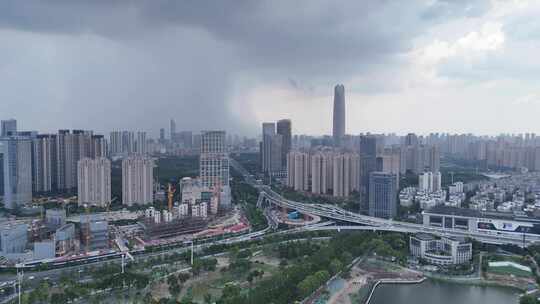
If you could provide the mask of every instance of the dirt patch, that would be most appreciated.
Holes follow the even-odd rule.
[[[416,271],[401,267],[395,264],[377,260],[369,259],[352,267],[350,273],[350,278],[346,280],[344,286],[337,292],[331,296],[327,303],[330,304],[352,304],[354,296],[358,294],[362,288],[366,287],[371,283],[381,279],[417,280],[423,277],[421,273]]]

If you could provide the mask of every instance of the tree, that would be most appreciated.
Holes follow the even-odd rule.
[[[179,273],[177,277],[178,277],[178,279],[181,283],[185,283],[190,277],[189,273],[182,272],[180,273]]]
[[[341,271],[343,266],[341,262],[337,259],[333,259],[331,263],[330,264],[330,272],[333,276],[334,275]]]
[[[205,304],[212,304],[212,295],[208,293],[204,295],[204,300]]]
[[[530,295],[525,295],[520,298],[520,304],[538,304],[539,302],[534,296]]]
[[[228,298],[232,298],[237,296],[240,295],[241,289],[237,284],[229,283],[230,284],[226,284],[222,292],[222,297]]]

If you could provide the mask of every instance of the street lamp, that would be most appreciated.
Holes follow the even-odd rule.
[[[18,303],[21,304],[21,299],[22,283],[24,272],[22,268],[22,265],[18,263],[19,264],[16,264],[17,273],[18,287],[19,285],[18,292]],[[14,291],[17,292],[17,289]]]

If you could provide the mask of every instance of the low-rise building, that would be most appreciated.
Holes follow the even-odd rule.
[[[472,258],[472,243],[459,238],[448,237],[437,238],[431,234],[419,233],[418,234],[410,236],[410,251],[411,255],[424,260],[430,264],[445,266],[461,264],[469,262]]]
[[[64,225],[58,229],[56,231],[55,235],[56,247],[55,251],[57,256],[63,256],[71,252],[75,249],[75,225],[71,223]]]
[[[45,218],[46,226],[53,231],[59,228],[65,224],[66,222],[66,211],[63,209],[47,209],[46,211]]]
[[[36,260],[51,259],[55,257],[55,242],[52,240],[46,240],[48,241],[35,242],[34,245],[34,260]]]

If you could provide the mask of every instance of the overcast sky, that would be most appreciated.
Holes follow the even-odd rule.
[[[260,134],[260,122],[292,118],[294,133],[331,134],[333,85],[343,83],[346,89],[347,133],[374,132],[419,133],[446,132],[486,134],[540,132],[540,0],[461,0],[399,1],[369,0],[331,1],[309,0],[236,1],[118,0],[1,0],[0,5],[0,119],[15,117],[21,128],[48,132],[63,128],[79,128],[107,132],[113,129],[144,129],[156,136],[160,127],[167,128],[170,117],[177,119],[177,130],[225,129],[230,132],[251,135]]]

